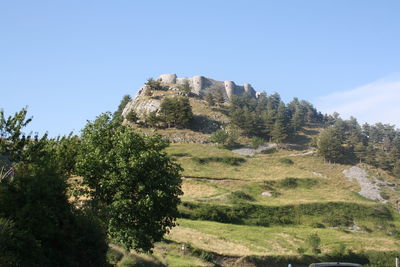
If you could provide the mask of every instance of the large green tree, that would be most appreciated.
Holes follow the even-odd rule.
[[[9,160],[0,164],[5,169],[10,170],[0,175],[0,266],[106,266],[105,257],[107,246],[102,229],[95,219],[91,216],[88,211],[75,209],[67,200],[67,177],[71,170],[71,164],[67,162],[71,154],[66,140],[72,136],[54,140],[48,140],[46,135],[40,138],[36,136],[24,135],[22,130],[30,121],[26,116],[26,108],[12,116],[5,118],[3,110],[0,114],[0,155]]]
[[[327,160],[331,162],[341,162],[343,159],[345,155],[344,154],[344,149],[342,145],[342,140],[340,132],[336,129],[332,127],[326,129],[319,135],[317,143],[318,153]]]
[[[165,121],[168,125],[168,127],[174,126],[180,128],[184,128],[189,126],[189,124],[193,118],[192,108],[190,104],[189,98],[185,97],[175,97],[171,98],[165,98],[162,102],[160,108],[161,119]]]
[[[81,149],[77,159],[77,171],[83,178],[83,184],[89,189],[87,193],[91,200],[91,205],[101,217],[106,225],[108,234],[111,239],[124,245],[129,248],[146,251],[151,250],[155,241],[159,241],[168,230],[175,225],[175,220],[178,215],[177,206],[180,202],[181,186],[180,166],[173,162],[164,151],[168,143],[159,136],[146,136],[136,133],[129,127],[124,126],[118,121],[111,119],[110,114],[102,114],[94,121],[88,123],[82,132]]]

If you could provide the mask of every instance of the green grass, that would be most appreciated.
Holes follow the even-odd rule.
[[[367,250],[391,250],[400,249],[400,242],[388,236],[381,232],[366,233],[362,232],[352,233],[347,233],[336,229],[330,228],[318,229],[305,226],[275,226],[271,227],[247,226],[205,221],[196,221],[185,219],[179,219],[179,226],[175,231],[182,229],[192,229],[198,232],[215,237],[216,243],[220,239],[236,244],[238,247],[243,246],[249,249],[249,255],[253,254],[284,255],[292,255],[297,254],[297,248],[303,245],[308,235],[312,233],[317,233],[321,239],[321,248],[324,253],[330,252],[336,248],[342,243],[354,251]],[[207,247],[207,243],[203,244],[208,239],[195,241],[202,246]],[[186,242],[192,242],[189,235]],[[224,247],[220,247],[220,252],[224,251]],[[174,239],[174,233],[170,238]],[[209,239],[208,244],[213,242]]]
[[[269,256],[282,256],[299,257],[298,248],[304,246],[304,242],[308,235],[316,232],[321,238],[321,248],[324,255],[332,252],[342,244],[355,252],[370,251],[385,251],[400,250],[399,232],[400,226],[400,215],[391,210],[388,215],[386,206],[364,198],[358,194],[359,188],[357,183],[348,181],[342,173],[349,165],[328,164],[314,155],[298,156],[305,151],[289,151],[280,149],[272,154],[258,154],[252,157],[244,157],[236,154],[229,150],[206,144],[171,144],[167,151],[184,168],[183,175],[193,177],[183,179],[183,200],[185,204],[180,207],[186,219],[178,219],[179,226],[173,229],[167,237],[177,243],[186,243],[195,248],[225,255],[240,256],[258,255],[262,257]],[[230,158],[245,158],[238,166],[234,166],[217,159]],[[397,191],[385,191],[390,201],[400,198]],[[354,221],[359,228],[358,232],[351,232]],[[386,180],[392,181],[388,174],[379,174]],[[251,207],[240,212],[240,207],[246,206]],[[263,196],[263,192],[269,192],[273,196]],[[343,220],[328,220],[337,217],[343,217]],[[180,265],[180,255],[174,264]],[[351,214],[349,219],[344,214]],[[218,222],[219,217],[225,218]]]

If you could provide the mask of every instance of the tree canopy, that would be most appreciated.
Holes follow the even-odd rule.
[[[123,244],[128,248],[146,251],[151,250],[155,241],[159,241],[168,230],[175,225],[175,220],[178,215],[177,205],[180,201],[179,197],[182,193],[180,187],[181,183],[180,166],[173,162],[164,151],[169,143],[159,136],[146,136],[136,133],[130,128],[122,125],[117,121],[111,119],[110,114],[101,114],[95,121],[88,123],[82,132],[81,141],[81,148],[77,160],[77,173],[83,177],[83,185],[87,186],[89,196],[91,200],[90,204],[102,218],[107,228],[108,236],[113,240]]]
[[[0,155],[8,159],[7,165],[3,160],[0,166],[14,171],[10,176],[0,175],[0,266],[106,266],[105,255],[107,248],[104,234],[97,220],[87,210],[78,210],[68,202],[66,193],[67,187],[66,181],[70,170],[69,157],[70,148],[65,148],[72,136],[50,141],[45,134],[41,139],[37,136],[23,135],[22,128],[32,120],[26,118],[27,111],[24,109],[12,116],[5,118],[3,110],[0,114]]]

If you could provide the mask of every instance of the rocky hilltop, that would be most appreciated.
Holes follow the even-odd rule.
[[[257,97],[257,93],[251,85],[247,83],[242,85],[237,85],[232,81],[219,81],[202,76],[196,76],[189,78],[178,78],[176,74],[162,74],[155,80],[160,84],[160,88],[156,89],[152,88],[148,83],[144,84],[133,99],[125,107],[122,114],[125,117],[132,109],[141,117],[152,112],[158,112],[162,98],[168,96],[175,96],[184,94],[181,89],[183,85],[188,84],[190,88],[190,95],[195,97],[202,98],[209,93],[213,94],[218,91],[219,91],[227,102],[235,95],[239,96],[245,94],[247,94],[253,97]]]
[[[252,86],[247,83],[243,85],[237,85],[232,81],[219,81],[209,78],[202,76],[195,76],[191,78],[178,78],[176,74],[163,74],[159,76],[158,80],[164,83],[181,85],[187,82],[190,84],[192,92],[197,95],[204,95],[210,91],[221,90],[227,99],[231,99],[233,95],[242,95],[246,93],[254,97],[256,96],[256,92]]]

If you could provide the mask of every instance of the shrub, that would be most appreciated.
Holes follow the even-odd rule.
[[[225,157],[203,157],[201,158],[197,157],[193,157],[192,160],[193,161],[199,164],[206,164],[210,162],[217,162],[222,163],[233,166],[238,166],[246,161],[244,158],[223,156]]]
[[[261,151],[262,154],[272,154],[277,152],[278,150],[275,146],[274,148],[266,149]]]
[[[338,247],[333,250],[332,255],[336,257],[344,256],[346,252],[346,245],[343,243],[339,243]]]
[[[160,82],[161,81],[155,80],[151,77],[149,78],[148,79],[146,83],[147,86],[153,90],[161,90],[163,89]]]
[[[230,198],[235,201],[236,200],[255,201],[254,200],[254,198],[250,195],[242,191],[235,191],[231,193]]]
[[[295,163],[290,159],[286,158],[282,158],[278,161],[281,163],[289,165],[293,165]]]
[[[251,146],[256,149],[262,145],[264,144],[265,140],[263,138],[259,137],[253,137],[251,140]]]
[[[126,118],[129,122],[133,123],[137,123],[136,122],[138,119],[137,113],[133,110],[131,110],[126,116]]]
[[[351,214],[341,211],[335,210],[333,210],[329,215],[325,217],[323,221],[332,227],[344,227],[353,225],[354,218],[353,217]]]
[[[119,262],[117,266],[120,267],[133,267],[137,266],[135,261],[128,255],[126,256],[124,256],[120,262]]]
[[[280,186],[286,188],[296,188],[298,185],[298,179],[296,178],[290,177],[288,177],[280,181]]]
[[[279,182],[279,186],[283,187],[284,188],[295,189],[293,188],[302,187],[309,188],[317,184],[319,182],[315,179],[311,178],[299,178],[287,177]]]
[[[390,196],[385,192],[380,192],[380,196],[384,199],[386,200],[390,199]]]
[[[237,145],[238,134],[236,131],[232,131],[218,130],[211,135],[211,142],[219,144],[225,146],[223,147],[231,148]]]
[[[321,253],[320,246],[321,240],[317,233],[313,233],[309,235],[308,235],[306,239],[306,243],[309,248],[313,254],[317,255],[317,254]]]
[[[325,228],[325,225],[321,223],[317,222],[314,222],[310,224],[311,227],[316,228]]]
[[[123,257],[125,255],[119,251],[112,248],[109,248],[106,255],[107,259],[107,262],[111,264],[115,264],[119,262]]]

